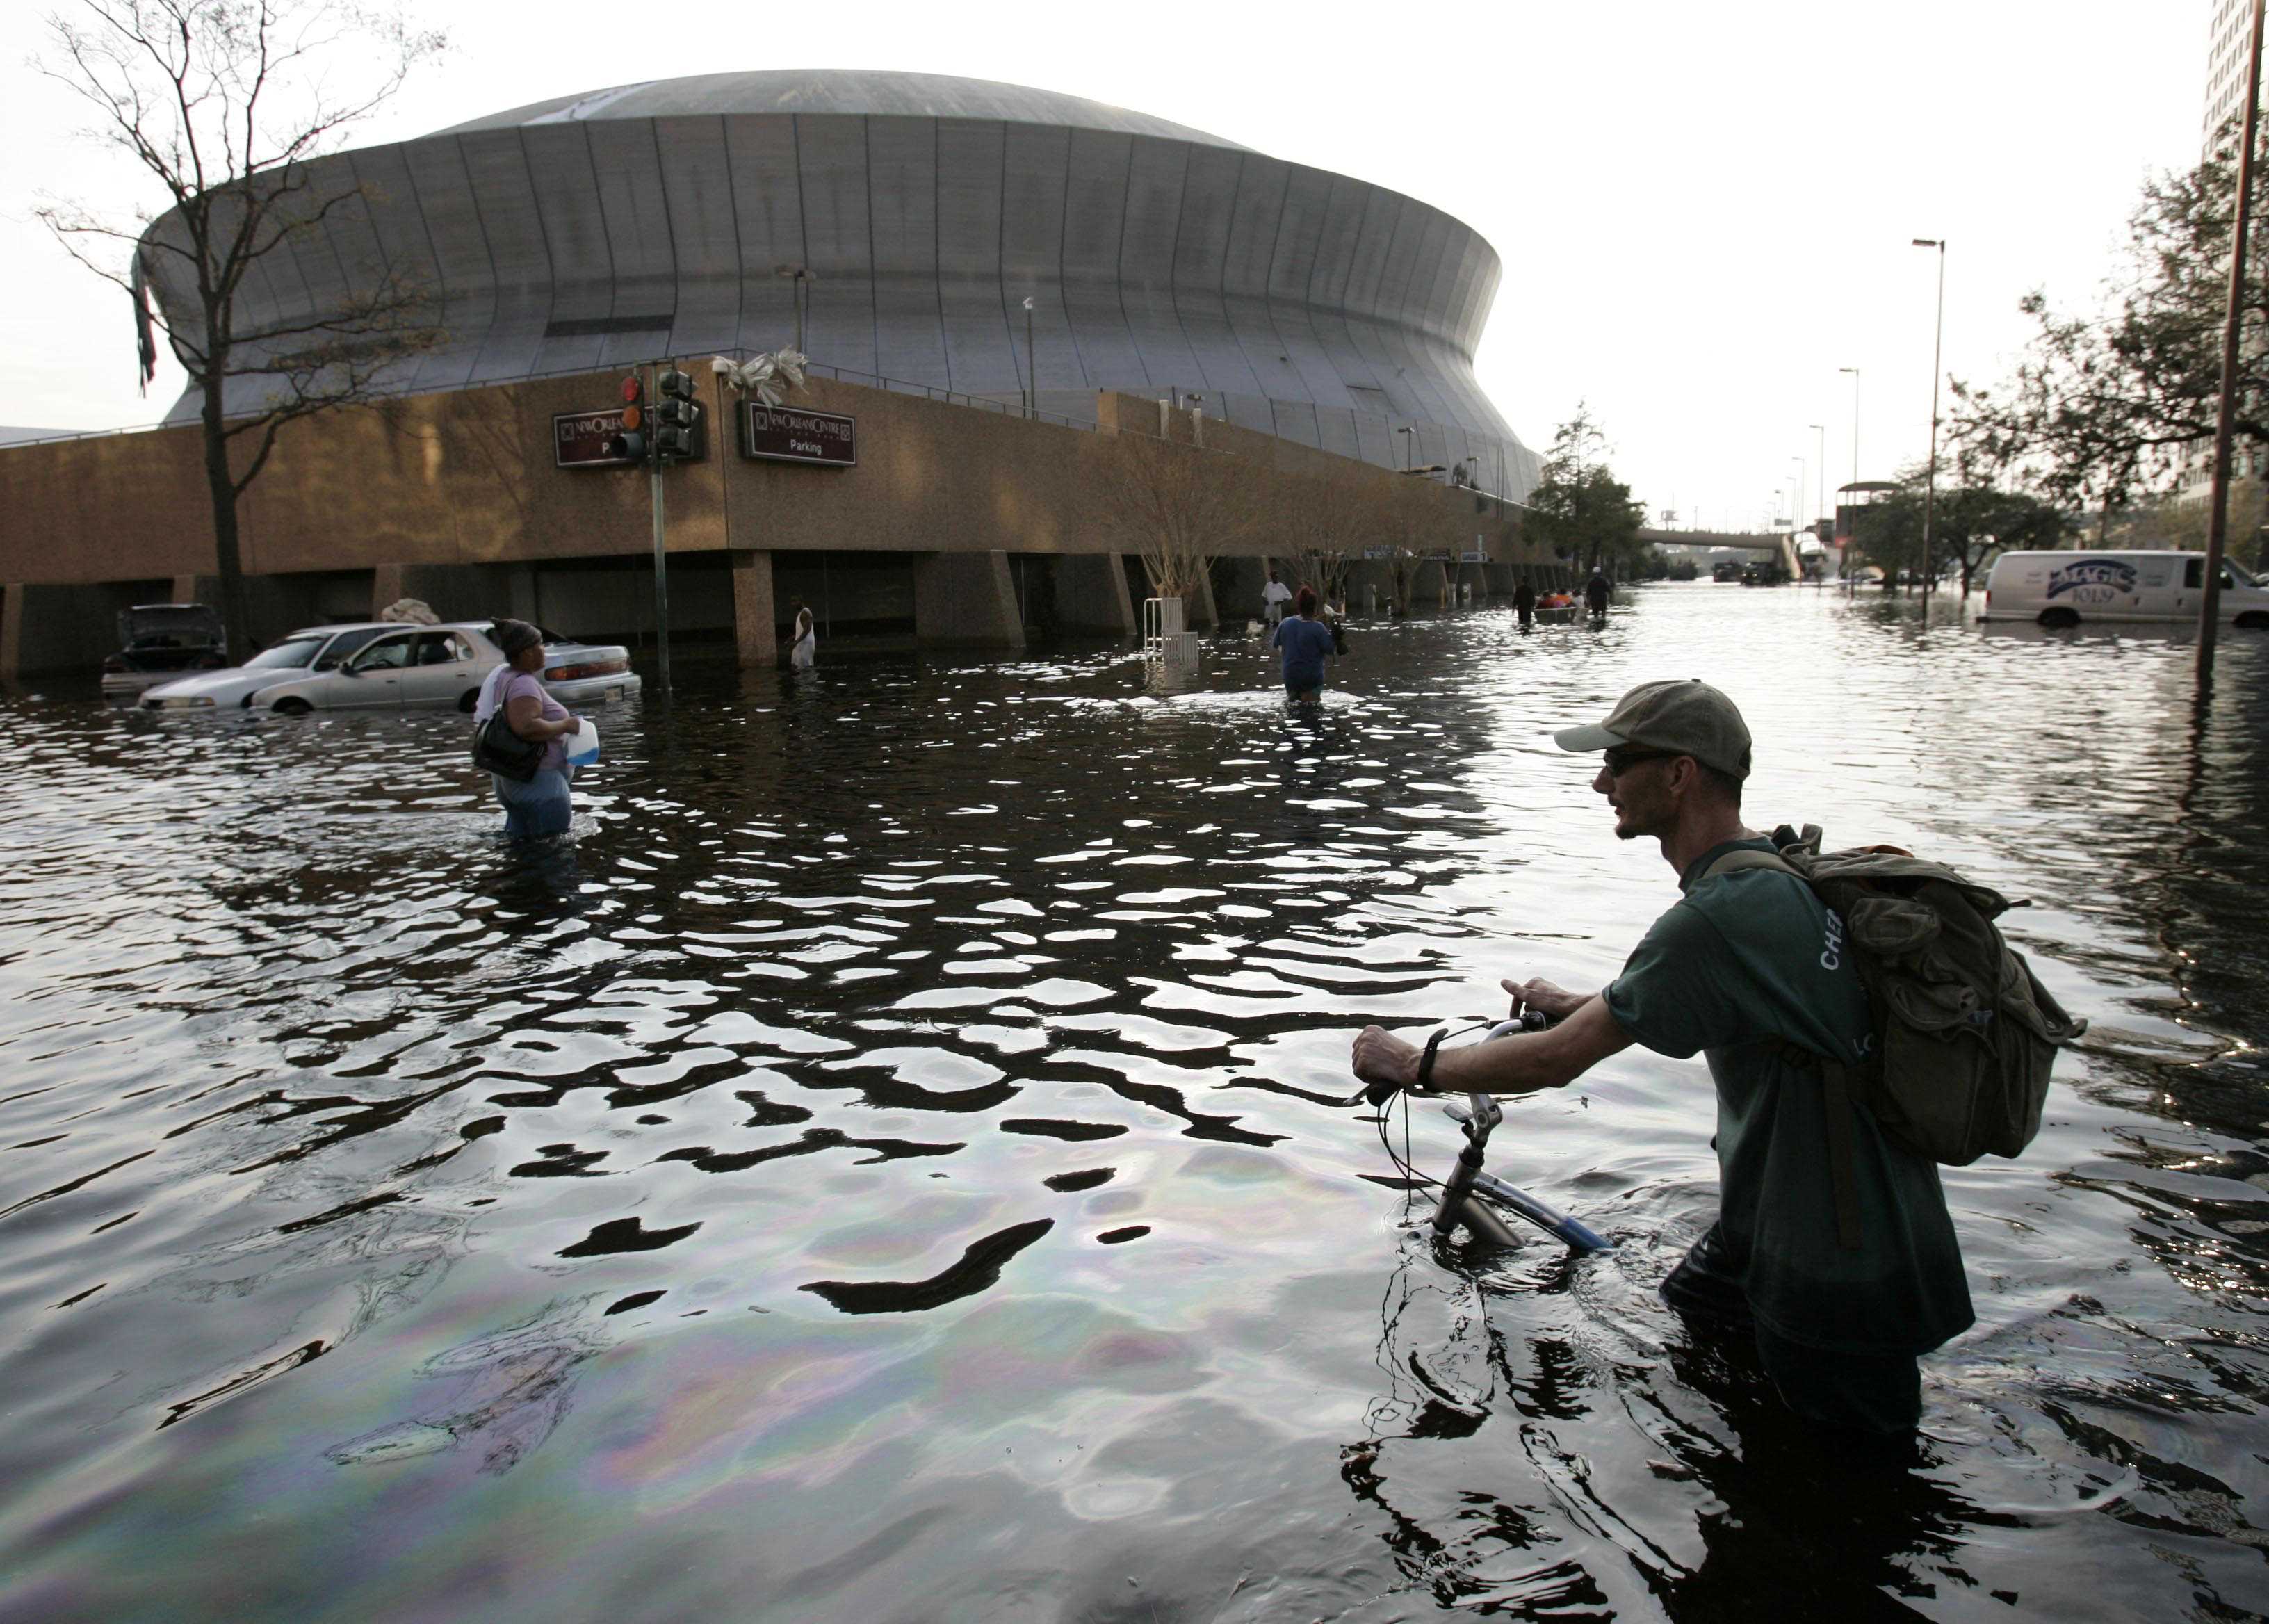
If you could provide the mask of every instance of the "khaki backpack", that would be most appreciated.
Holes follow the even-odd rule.
[[[1822,853],[1816,824],[1797,836],[1785,825],[1773,834],[1778,854],[1738,850],[1718,858],[1701,878],[1755,867],[1778,869],[1802,879],[1841,922],[1843,940],[1868,995],[1871,1028],[1867,1056],[1854,1067],[1792,1044],[1787,1052],[1821,1072],[1827,1097],[1830,1163],[1841,1244],[1859,1244],[1851,1104],[1860,1104],[1892,1140],[1947,1165],[1968,1165],[1982,1155],[2017,1156],[2037,1133],[2056,1050],[2084,1032],[2087,1022],[2068,1016],[1992,922],[2012,904],[1999,893],[1896,847],[1879,845]]]

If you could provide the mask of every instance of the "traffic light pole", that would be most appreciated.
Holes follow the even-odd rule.
[[[665,696],[670,692],[671,683],[665,534],[666,530],[663,460],[657,447],[648,460],[651,495],[654,557],[654,582],[659,675]],[[658,375],[649,367],[648,401],[660,402]]]

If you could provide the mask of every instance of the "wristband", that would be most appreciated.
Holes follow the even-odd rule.
[[[1438,1029],[1430,1035],[1425,1043],[1417,1070],[1415,1090],[1422,1093],[1430,1091],[1430,1081],[1438,1050],[1446,1033],[1445,1030]]]

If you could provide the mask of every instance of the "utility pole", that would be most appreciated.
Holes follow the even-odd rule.
[[[1924,618],[1926,624],[1933,578],[1934,558],[1934,505],[1939,420],[1939,400],[1942,351],[1943,298],[1946,240],[1915,239],[1911,245],[1935,248],[1938,256],[1937,310],[1934,341],[1929,461],[1926,489],[1922,577]]]
[[[2251,176],[2257,134],[2264,34],[2264,0],[2253,0],[2243,142],[2238,169],[2212,482],[2210,517],[2196,668],[2199,696],[2202,699],[2211,692],[2218,627],[2220,582],[2227,541],[2228,488],[2251,206]]]

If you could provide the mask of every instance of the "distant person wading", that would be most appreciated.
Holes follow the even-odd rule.
[[[1282,651],[1282,676],[1289,697],[1296,701],[1319,699],[1323,684],[1325,658],[1336,653],[1333,629],[1318,619],[1319,598],[1312,587],[1303,584],[1296,595],[1297,616],[1281,622],[1272,638],[1271,646]]]
[[[501,708],[510,731],[522,740],[544,746],[533,778],[524,783],[491,772],[496,798],[506,809],[505,834],[516,838],[565,832],[572,820],[571,767],[567,764],[565,739],[577,730],[580,720],[550,696],[536,674],[543,668],[543,637],[536,628],[521,621],[500,619],[495,623],[495,639],[506,659],[484,683],[476,707],[476,727],[483,727]]]

